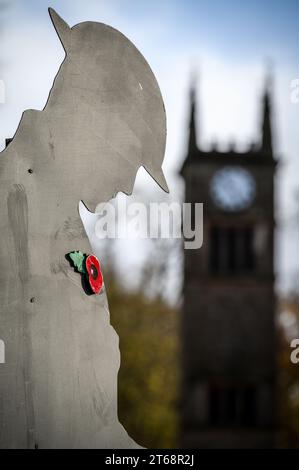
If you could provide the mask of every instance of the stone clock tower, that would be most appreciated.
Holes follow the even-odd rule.
[[[275,357],[276,353],[274,317],[275,307],[273,259],[274,213],[273,209],[275,162],[272,145],[270,89],[268,82],[263,98],[262,107],[261,134],[257,143],[251,145],[247,151],[240,153],[232,147],[226,152],[219,152],[215,147],[207,152],[199,149],[196,142],[195,107],[195,91],[191,90],[191,109],[188,153],[182,169],[186,189],[185,202],[204,202],[204,239],[202,248],[198,250],[185,250],[185,267],[184,298],[181,327],[183,345],[181,423],[181,442],[184,447],[201,448],[267,448],[275,446],[275,386],[276,376]]]

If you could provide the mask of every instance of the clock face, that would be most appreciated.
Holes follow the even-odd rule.
[[[217,206],[224,210],[232,212],[242,210],[249,207],[255,197],[256,189],[255,181],[249,171],[243,168],[230,166],[231,167],[225,167],[217,171],[212,178],[210,188],[211,195],[214,202]]]

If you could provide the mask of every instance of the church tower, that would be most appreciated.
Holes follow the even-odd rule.
[[[226,152],[219,152],[215,146],[209,151],[203,151],[197,146],[196,129],[196,102],[195,89],[191,88],[188,153],[181,171],[185,184],[185,202],[203,202],[204,218],[204,232],[202,249],[184,251],[184,298],[181,321],[182,351],[181,445],[188,448],[270,448],[275,446],[276,409],[275,400],[276,365],[275,304],[273,258],[274,218],[274,178],[276,162],[273,154],[271,124],[271,87],[268,79],[263,96],[259,141],[244,152],[237,152],[233,146]]]

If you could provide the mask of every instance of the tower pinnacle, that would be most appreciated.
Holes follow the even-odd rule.
[[[263,97],[262,106],[263,106],[262,110],[263,116],[262,114],[261,145],[261,150],[265,153],[271,155],[273,154],[272,139],[271,111],[271,101],[272,79],[272,74],[270,69],[267,74],[264,94]]]

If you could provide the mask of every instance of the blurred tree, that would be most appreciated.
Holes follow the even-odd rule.
[[[149,240],[151,243],[151,247],[149,251],[150,255],[143,267],[140,278],[140,290],[149,297],[159,299],[167,303],[169,301],[173,304],[180,305],[182,290],[182,267],[183,263],[182,250],[182,244],[180,239],[168,239],[158,238]]]
[[[119,400],[119,419],[131,437],[142,446],[150,448],[172,448],[176,446],[177,432],[178,352],[177,312],[159,299],[150,299],[140,292],[134,293],[126,292],[120,288],[111,272],[107,279],[109,305],[111,314],[111,322],[120,337],[121,365],[118,378],[119,384],[118,392]]]

